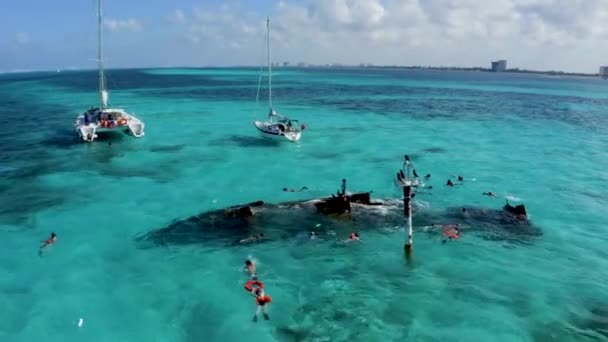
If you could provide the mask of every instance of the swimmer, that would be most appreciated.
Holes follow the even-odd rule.
[[[39,251],[39,255],[41,255],[43,249],[55,243],[57,239],[56,235],[54,232],[50,234],[52,235],[47,240],[43,241],[43,243],[40,247]]]
[[[462,214],[465,215],[467,214],[467,209],[463,207],[462,210]]]
[[[309,189],[305,186],[302,187],[302,188],[298,190],[299,189],[291,189],[283,188],[283,191],[286,192],[301,192],[301,191]]]
[[[497,197],[498,197],[494,192],[488,191],[490,192],[485,192],[481,194],[484,195],[485,195],[496,198]]]
[[[459,181],[463,182],[464,180],[465,179],[461,176],[458,176],[458,181]]]
[[[318,236],[314,231],[312,233],[311,231],[309,235],[311,240],[313,240],[317,238]]]
[[[358,233],[353,233],[355,232],[351,233],[348,239],[349,240],[345,240],[348,242],[349,241],[360,241],[360,239]]]
[[[449,178],[446,184],[448,186],[453,187],[455,185]]]
[[[428,180],[429,179],[431,178],[431,174],[427,174],[424,178]]]
[[[244,271],[248,272],[251,276],[252,280],[256,278],[256,265],[254,261],[249,259],[245,261],[245,264]]]
[[[267,306],[265,305],[271,302],[271,297],[264,294],[264,285],[261,281],[257,280],[249,280],[244,286],[245,290],[249,293],[256,298],[257,309],[253,319],[254,322],[257,322],[257,318],[260,312],[264,312],[264,318],[268,321],[269,317],[266,312]],[[255,288],[252,286],[256,286]]]
[[[232,244],[233,246],[239,244],[245,244],[260,241],[263,239],[263,233],[260,233],[260,234],[243,239],[237,241]]]
[[[442,241],[442,243],[446,243],[448,239],[451,240],[455,240],[459,238],[460,236],[460,229],[458,223],[456,226],[452,225],[453,227],[444,231],[443,233],[447,238]]]
[[[264,290],[261,288],[257,288],[252,292],[256,297],[256,302],[257,306],[256,311],[253,318],[253,322],[257,322],[259,314],[262,312],[265,320],[269,320],[269,317],[267,311],[268,305],[272,300],[270,296],[269,295],[265,295]]]

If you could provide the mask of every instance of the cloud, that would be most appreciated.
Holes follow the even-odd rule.
[[[30,37],[29,33],[25,32],[18,32],[17,34],[16,32],[15,38],[16,42],[20,45],[25,45],[29,43],[30,41]]]
[[[174,11],[168,16],[169,21],[173,23],[179,24],[183,24],[187,21],[185,13],[182,10],[178,9]]]
[[[223,48],[239,49],[247,47],[260,42],[262,32],[265,32],[263,19],[256,14],[242,15],[242,10],[240,6],[232,6],[225,4],[218,9],[211,9],[195,8],[189,21],[185,35],[188,41],[197,44],[213,45]]]
[[[240,63],[258,61],[263,53],[266,12],[273,13],[271,19],[271,36],[274,61],[288,60],[294,62],[326,63],[416,65],[487,66],[492,59],[507,58],[511,66],[526,68],[579,70],[594,71],[602,56],[608,55],[608,0],[497,0],[493,1],[461,0],[285,0],[276,2],[275,9],[263,12],[240,5],[239,1],[219,3],[208,3],[190,10],[176,10],[169,15],[175,25],[171,31],[182,36],[180,42],[188,42],[188,47],[197,46],[217,55],[206,57],[208,64],[228,63],[227,59],[211,60],[217,56],[229,56]],[[231,53],[238,48],[239,54]]]
[[[131,18],[123,20],[111,19],[104,19],[104,26],[109,30],[113,32],[138,32],[143,29],[143,25],[136,19]]]

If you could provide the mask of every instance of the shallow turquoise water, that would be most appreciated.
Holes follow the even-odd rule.
[[[0,323],[0,341],[229,341],[247,339],[258,341],[573,341],[607,340],[608,333],[606,237],[607,206],[608,83],[593,79],[553,78],[523,75],[451,72],[277,69],[274,107],[309,126],[299,144],[271,144],[257,137],[251,120],[266,117],[266,105],[255,103],[257,69],[160,69],[109,71],[110,103],[131,110],[147,122],[145,138],[116,137],[90,145],[77,142],[70,129],[76,113],[95,104],[95,72],[75,72],[0,75],[0,237],[4,243],[0,255],[0,303],[5,312]],[[460,240],[443,245],[440,232],[416,230],[414,264],[405,263],[403,222],[379,218],[376,224],[342,221],[335,223],[317,218],[337,233],[336,237],[323,232],[319,241],[305,239],[317,219],[294,221],[289,232],[257,245],[231,247],[213,236],[193,244],[143,247],[136,238],[198,213],[262,199],[271,203],[327,196],[347,177],[350,191],[373,191],[374,198],[401,198],[392,180],[404,153],[411,155],[420,174],[431,173],[432,192],[417,194],[414,223],[420,226],[430,218],[437,224],[450,223],[444,211],[462,207],[500,209],[506,196],[519,197],[542,236],[526,236],[499,226],[490,234],[477,226],[466,227]],[[240,268],[248,255],[258,260],[258,272],[272,298],[269,321],[251,322],[255,304],[242,287],[247,278]],[[334,241],[346,237],[352,229],[360,232],[364,244],[341,246]],[[38,244],[54,230],[59,241],[39,258]],[[448,188],[442,185],[455,173],[465,177],[464,185]],[[285,193],[280,189],[305,186],[311,188],[305,193]],[[493,190],[502,198],[492,199],[480,193]]]

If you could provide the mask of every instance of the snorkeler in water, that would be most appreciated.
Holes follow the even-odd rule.
[[[249,273],[252,279],[256,279],[256,265],[254,260],[250,259],[249,259],[245,261],[245,265],[244,270],[245,271]]]
[[[264,236],[263,233],[261,233],[254,236],[247,237],[247,238],[236,241],[232,243],[233,246],[239,244],[244,244],[256,242],[263,240]]]
[[[442,243],[446,244],[447,240],[454,240],[459,239],[461,233],[459,224],[455,224],[457,225],[447,225],[450,226],[448,229],[444,230],[443,235],[447,238],[442,241]]]
[[[56,234],[53,232],[49,238],[46,240],[42,242],[44,243],[40,246],[39,251],[39,255],[41,255],[44,248],[45,248],[55,243],[57,239]]]
[[[268,304],[271,303],[272,300],[270,296],[265,294],[264,289],[264,285],[261,281],[257,280],[251,280],[244,285],[245,289],[256,298],[256,303],[257,307],[253,318],[253,322],[257,322],[259,314],[263,313],[265,320],[269,320],[269,317],[267,313]],[[252,286],[256,286],[255,288]]]
[[[359,237],[358,233],[352,232],[354,233],[351,233],[348,239],[344,241],[347,242],[356,241],[360,241],[360,237]]]

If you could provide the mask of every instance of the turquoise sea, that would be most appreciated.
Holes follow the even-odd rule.
[[[259,137],[251,121],[267,117],[265,86],[256,105],[257,69],[148,69],[108,71],[110,105],[131,111],[146,122],[146,136],[140,139],[124,136],[106,136],[91,144],[79,143],[72,128],[76,114],[96,104],[96,71],[45,72],[0,75],[0,303],[0,341],[577,341],[608,341],[608,254],[607,250],[608,194],[608,82],[597,79],[482,73],[354,69],[275,69],[273,99],[276,110],[308,125],[299,143],[272,143]],[[344,177],[351,192],[368,191],[391,205],[355,219],[329,219],[314,214],[288,213],[262,224],[267,240],[256,244],[231,247],[231,242],[255,233],[241,230],[205,233],[205,226],[194,236],[175,236],[167,243],[144,243],[146,235],[197,214],[257,200],[274,203],[323,197],[335,193]],[[433,189],[417,193],[414,205],[414,257],[408,264],[402,251],[405,238],[400,191],[392,181],[408,153],[420,175],[430,173]],[[270,320],[253,323],[254,299],[242,288],[248,277],[241,269],[247,257],[257,260],[258,274],[273,300],[269,308]],[[531,226],[518,226],[482,217],[497,215],[508,195],[511,204],[526,204]],[[441,230],[422,228],[430,224],[463,223],[462,238],[443,244]],[[58,241],[39,257],[38,247],[54,231]],[[362,243],[339,244],[352,230],[360,234]],[[452,175],[462,175],[466,180],[453,188],[444,185]],[[462,207],[483,216],[472,220],[459,214]],[[282,192],[282,188],[310,188],[298,193]],[[306,238],[312,229],[320,232],[317,241]],[[486,191],[497,192],[498,199],[481,195]]]

